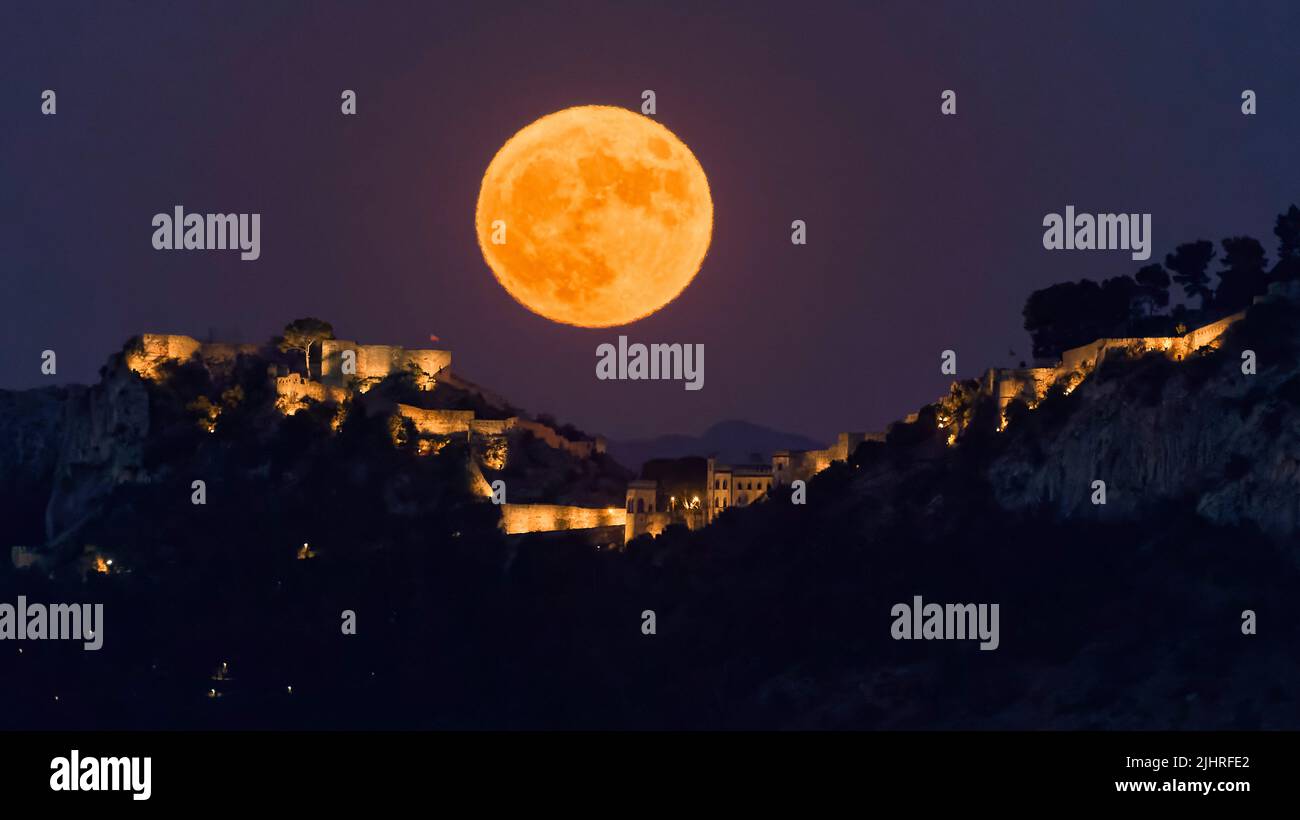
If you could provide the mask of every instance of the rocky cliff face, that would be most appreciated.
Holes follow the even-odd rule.
[[[0,468],[9,505],[2,530],[10,543],[57,542],[74,528],[117,483],[141,479],[143,443],[149,431],[149,404],[145,384],[115,357],[100,383],[91,387],[78,386],[21,391],[0,391]]]
[[[97,385],[0,393],[0,548],[18,545],[54,549],[78,544],[79,534],[110,511],[106,501],[119,485],[164,483],[201,460],[214,475],[267,474],[272,459],[294,452],[315,434],[311,422],[290,425],[280,400],[293,396],[296,411],[327,397],[339,402],[352,396],[315,394],[304,388],[321,385],[289,377],[277,379],[269,392],[264,384],[267,366],[250,347],[205,345],[195,356],[198,343],[187,337],[145,336],[111,357]],[[571,504],[620,505],[627,476],[589,441],[569,442],[549,427],[524,419],[475,419],[475,408],[491,407],[486,391],[462,380],[459,387],[432,396],[452,409],[406,408],[418,418],[456,418],[460,424],[424,431],[444,440],[417,453],[429,455],[448,442],[473,433],[473,455],[498,478],[507,478],[516,499]],[[376,388],[351,407],[362,418],[393,413],[382,389]],[[323,448],[346,460],[348,443],[337,440],[339,425],[331,423]],[[379,449],[396,446],[390,436],[368,445],[381,462]],[[254,357],[239,366],[240,354]],[[304,387],[298,395],[285,385]],[[139,526],[151,525],[146,514]]]
[[[45,533],[47,542],[54,544],[73,531],[77,525],[116,484],[145,479],[142,470],[144,442],[149,432],[149,399],[144,383],[119,360],[114,359],[100,384],[70,392],[63,408],[62,435],[51,495],[45,510]]]
[[[71,396],[84,389],[59,387],[22,391],[0,391],[0,510],[0,528],[9,536],[4,546],[39,543],[44,540],[44,525],[42,511],[49,496],[62,448],[65,421],[65,408]]]
[[[1073,405],[1051,422],[1033,418],[1041,410],[1022,412],[1006,433],[1009,446],[991,464],[988,476],[998,503],[1009,509],[1047,508],[1062,517],[1123,518],[1168,501],[1192,501],[1202,517],[1219,524],[1251,524],[1276,535],[1300,531],[1300,364],[1294,354],[1295,308],[1273,304],[1228,333],[1221,347],[1178,362],[1155,356],[1105,367],[1060,401]],[[1253,350],[1258,358],[1256,374],[1243,373],[1243,352]],[[1093,481],[1105,481],[1106,505],[1093,504]]]

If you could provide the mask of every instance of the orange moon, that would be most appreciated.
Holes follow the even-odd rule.
[[[698,272],[711,242],[713,209],[707,178],[698,160],[679,138],[658,122],[628,110],[604,105],[569,108],[540,118],[513,135],[495,155],[483,177],[476,209],[476,230],[483,257],[504,289],[526,308],[553,321],[583,327],[606,327],[630,323],[658,311],[683,292]]]

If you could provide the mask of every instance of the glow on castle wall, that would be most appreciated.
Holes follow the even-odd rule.
[[[412,421],[417,432],[423,435],[440,435],[467,434],[470,429],[470,424],[474,419],[474,412],[467,410],[450,410],[426,409],[404,404],[397,404],[398,415]]]
[[[275,382],[277,397],[275,405],[280,412],[286,415],[293,415],[306,407],[308,400],[322,402],[343,403],[348,397],[347,391],[340,388],[324,385],[318,382],[303,379],[298,373],[283,377],[278,377]]]
[[[333,339],[321,341],[320,377],[322,382],[336,386],[345,386],[354,379],[361,384],[363,393],[369,382],[378,381],[391,374],[414,367],[417,372],[417,384],[422,389],[432,389],[439,373],[451,365],[452,351],[432,349],[410,349],[389,345],[361,345],[349,340]],[[355,357],[355,373],[344,373],[344,351],[351,351]]]
[[[501,529],[508,534],[518,534],[587,529],[602,527],[626,527],[626,511],[620,507],[591,508],[574,506],[545,504],[507,504],[501,505]]]
[[[158,380],[158,367],[167,362],[185,362],[200,350],[201,343],[191,337],[182,335],[146,333],[139,336],[125,353],[125,360],[128,367],[138,375],[151,380]]]
[[[129,369],[143,378],[155,381],[161,379],[160,368],[167,363],[182,364],[197,356],[209,370],[229,369],[241,353],[254,355],[258,350],[258,345],[209,342],[204,344],[187,335],[146,333],[134,338],[124,352],[124,360]]]
[[[1104,338],[1064,351],[1058,366],[1043,368],[989,369],[984,378],[981,388],[996,399],[1000,415],[997,429],[1000,433],[1007,425],[1006,408],[1013,400],[1020,399],[1031,409],[1036,407],[1054,384],[1060,383],[1067,396],[1110,355],[1139,356],[1151,353],[1160,353],[1179,362],[1203,348],[1215,349],[1222,344],[1222,336],[1230,326],[1244,317],[1247,311],[1242,311],[1175,337],[1150,337]],[[955,437],[950,436],[950,443],[955,443]]]

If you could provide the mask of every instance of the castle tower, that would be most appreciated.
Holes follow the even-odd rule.
[[[793,479],[791,473],[791,452],[788,450],[778,450],[773,453],[772,462],[773,485],[788,485]]]
[[[658,483],[654,480],[635,480],[629,483],[626,496],[627,510],[625,525],[625,544],[639,535],[649,532],[657,534],[658,529],[652,526],[657,514],[656,506],[658,493]]]

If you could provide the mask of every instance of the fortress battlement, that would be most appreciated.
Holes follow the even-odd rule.
[[[415,373],[418,386],[422,389],[432,389],[439,375],[451,367],[452,354],[450,350],[428,349],[410,349],[389,345],[362,345],[352,341],[337,339],[328,339],[321,342],[320,379],[325,384],[344,387],[355,381],[363,392],[370,385],[393,373],[410,370]]]
[[[258,352],[258,345],[211,342],[201,342],[187,335],[146,333],[135,337],[128,342],[124,350],[124,361],[132,371],[145,378],[156,381],[159,377],[159,369],[166,363],[182,364],[196,357],[210,370],[215,371],[231,368],[240,353],[250,354]]]
[[[1246,315],[1244,310],[1176,336],[1156,337],[1101,338],[1063,352],[1059,362],[1055,366],[1031,368],[990,368],[981,379],[981,391],[997,400],[999,411],[1004,411],[1011,401],[1019,398],[1032,408],[1044,398],[1051,387],[1058,382],[1065,381],[1067,393],[1111,356],[1133,357],[1157,352],[1179,362],[1203,347],[1216,348],[1226,330]]]

